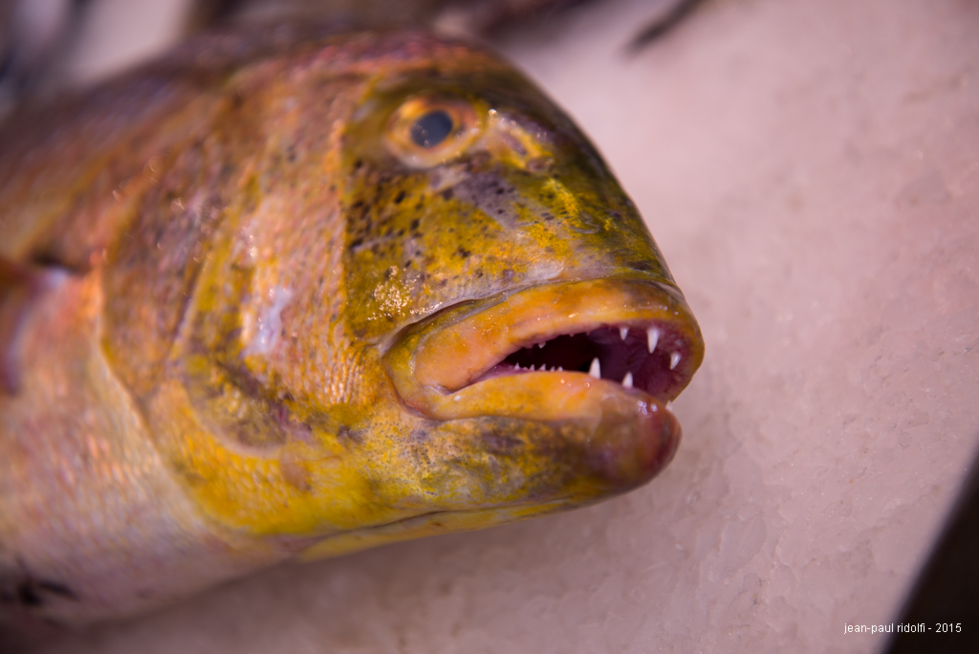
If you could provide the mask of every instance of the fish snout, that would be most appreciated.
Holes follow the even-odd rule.
[[[682,391],[703,359],[703,344],[698,327],[681,297],[660,285],[636,278],[609,278],[539,285],[480,303],[465,303],[409,328],[383,356],[383,364],[404,403],[427,418],[456,424],[471,421],[474,435],[480,431],[479,423],[489,417],[510,419],[508,429],[516,435],[537,433],[545,425],[543,450],[529,442],[522,456],[538,460],[536,475],[565,494],[592,497],[621,492],[646,482],[671,460],[681,437],[680,426],[667,404]]]

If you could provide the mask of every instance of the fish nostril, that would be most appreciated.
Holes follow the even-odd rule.
[[[553,168],[554,164],[553,158],[546,156],[531,158],[527,161],[526,166],[527,171],[533,174],[543,174],[548,172]]]

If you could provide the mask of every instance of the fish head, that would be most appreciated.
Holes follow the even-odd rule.
[[[471,67],[430,62],[373,80],[356,107],[342,137],[342,202],[346,225],[344,272],[349,305],[345,325],[352,337],[374,347],[398,415],[388,414],[364,436],[363,451],[395,465],[373,466],[374,489],[407,513],[404,518],[331,538],[312,550],[317,555],[339,553],[371,543],[481,527],[588,504],[645,484],[672,459],[682,431],[666,404],[682,391],[703,359],[700,331],[639,213],[589,141],[559,108],[509,65],[481,55]]]
[[[704,356],[701,332],[640,215],[592,145],[560,109],[514,68],[485,51],[423,35],[354,36],[243,72],[229,81],[229,110],[242,113],[221,122],[230,142],[251,153],[235,186],[235,204],[225,211],[201,266],[177,342],[160,374],[137,391],[166,457],[206,514],[226,527],[302,547],[308,557],[334,555],[394,540],[489,526],[595,502],[646,483],[672,458],[680,439],[680,426],[666,405],[685,387]],[[154,294],[138,293],[129,274],[117,292],[138,303]],[[138,360],[134,355],[113,358],[118,371]],[[124,317],[150,315],[125,306]],[[139,389],[137,368],[126,382]]]

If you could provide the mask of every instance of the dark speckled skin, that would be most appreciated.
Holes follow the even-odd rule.
[[[568,119],[521,75],[508,68],[488,68],[384,80],[375,93],[374,103],[394,109],[403,99],[421,91],[478,97],[515,123],[517,128],[546,144],[549,153],[528,166],[530,157],[504,159],[479,150],[443,166],[408,173],[379,147],[383,110],[351,124],[344,154],[344,177],[353,181],[353,189],[344,198],[348,220],[348,287],[373,302],[352,321],[359,337],[379,338],[415,318],[460,300],[488,297],[503,288],[517,288],[547,280],[568,280],[641,272],[660,283],[674,283],[635,208],[593,148]],[[398,313],[382,308],[371,292],[393,268],[398,270],[398,287],[406,300]],[[433,192],[444,178],[461,179],[442,192]]]

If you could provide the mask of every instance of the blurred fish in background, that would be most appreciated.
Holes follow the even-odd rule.
[[[0,119],[7,115],[19,102],[50,97],[62,89],[93,83],[156,55],[185,36],[214,27],[284,21],[327,20],[348,29],[425,27],[443,34],[478,39],[504,27],[523,20],[541,20],[587,0],[286,0],[278,3],[267,0],[175,0],[154,3],[123,0],[0,0]]]
[[[444,35],[482,41],[515,26],[533,28],[545,25],[550,20],[583,4],[594,4],[601,0],[280,0],[172,0],[160,2],[142,2],[130,0],[0,0],[0,121],[18,104],[52,97],[62,90],[92,84],[157,55],[188,35],[213,28],[277,22],[328,21],[349,29],[390,29],[420,26]],[[704,0],[666,0],[650,2],[650,20],[624,46],[633,53],[669,32]]]
[[[0,119],[7,115],[20,99],[40,94],[43,88],[50,87],[52,65],[66,48],[72,32],[70,26],[76,23],[78,15],[89,2],[85,0],[0,0]]]

